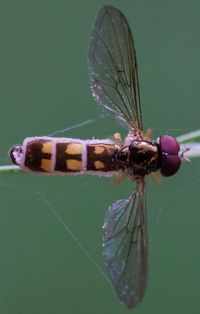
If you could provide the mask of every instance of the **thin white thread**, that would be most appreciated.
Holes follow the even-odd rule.
[[[82,122],[72,126],[65,128],[61,130],[55,131],[48,135],[48,136],[52,136],[64,133],[65,132],[78,128],[82,127],[86,125],[92,124],[101,119],[104,118],[104,115],[101,115],[97,118],[93,118]]]
[[[90,254],[82,245],[81,243],[69,227],[65,224],[64,220],[60,217],[56,211],[45,196],[39,192],[37,191],[32,191],[36,194],[42,199],[47,206],[51,212],[61,224],[74,241],[81,250],[88,258],[92,263],[94,266],[105,279],[106,277],[106,281],[112,286],[107,276],[101,268]]]

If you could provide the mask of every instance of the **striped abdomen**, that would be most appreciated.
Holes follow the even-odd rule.
[[[15,163],[21,167],[35,172],[52,173],[94,173],[101,175],[112,175],[112,171],[117,171],[117,165],[115,161],[115,154],[121,149],[110,140],[78,140],[66,138],[38,137],[32,137],[24,139],[23,145],[16,145],[11,149],[10,154],[13,161]]]

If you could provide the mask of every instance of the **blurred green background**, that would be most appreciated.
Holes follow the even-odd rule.
[[[102,226],[106,209],[114,200],[127,197],[133,189],[132,183],[124,182],[119,188],[114,188],[110,179],[94,177],[66,176],[42,176],[24,174],[0,176],[0,314],[38,314],[129,313],[120,303],[106,279],[88,257],[84,250],[88,252],[100,268],[105,271],[102,256]],[[44,1],[1,0],[0,5],[0,148],[0,161],[1,165],[11,163],[6,153],[11,145],[22,142],[25,137],[36,135],[47,135],[54,131],[73,126],[92,118],[97,119],[95,123],[66,132],[62,136],[84,138],[102,138],[109,137],[116,131],[121,131],[124,136],[126,132],[110,118],[100,119],[101,112],[92,98],[88,81],[87,60],[88,41],[94,17],[106,2],[102,1],[72,1],[68,0]],[[200,1],[132,0],[130,1],[110,1],[109,3],[121,9],[128,19],[134,35],[137,52],[144,125],[153,129],[155,137],[166,132],[176,136],[199,128],[200,70]],[[180,172],[174,177],[162,180],[162,184],[158,186],[149,179],[147,195],[148,205],[149,240],[149,277],[145,297],[133,313],[175,314],[198,313],[200,306],[199,292],[200,288],[200,210],[199,199],[200,173],[199,160],[195,160],[190,164],[183,164]],[[81,244],[81,249],[66,228],[70,229]],[[56,213],[62,221],[57,218]]]

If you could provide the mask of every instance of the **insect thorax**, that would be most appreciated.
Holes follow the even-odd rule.
[[[134,141],[129,145],[124,147],[118,152],[116,156],[116,160],[119,166],[119,168],[128,168],[128,169],[132,174],[142,176],[158,170],[159,168],[158,146],[157,143],[153,142],[143,141]]]

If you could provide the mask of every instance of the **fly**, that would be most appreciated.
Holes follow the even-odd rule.
[[[137,67],[136,54],[133,39],[129,25],[124,15],[117,9],[111,6],[105,6],[100,11],[95,21],[89,43],[88,61],[92,95],[103,111],[113,115],[117,120],[128,128],[128,136],[122,141],[120,134],[116,133],[113,139],[91,140],[84,140],[68,138],[40,137],[34,137],[26,138],[22,145],[16,145],[11,148],[10,155],[12,162],[25,170],[39,173],[54,174],[95,174],[108,177],[115,175],[122,177],[126,176],[135,183],[135,188],[128,199],[118,200],[108,208],[103,227],[103,253],[108,275],[120,299],[128,308],[132,308],[140,301],[144,294],[147,280],[147,264],[148,248],[145,194],[146,185],[145,180],[146,175],[159,170],[163,176],[172,176],[179,170],[183,156],[179,144],[175,138],[166,134],[155,140],[144,134],[143,130]]]

